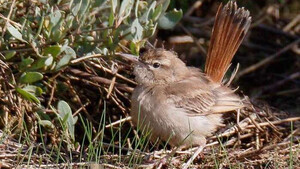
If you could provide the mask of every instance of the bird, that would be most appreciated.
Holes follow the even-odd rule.
[[[166,142],[173,147],[187,148],[197,146],[206,146],[206,138],[214,133],[223,123],[222,113],[239,110],[246,106],[243,98],[236,93],[236,91],[224,83],[224,76],[229,67],[233,57],[243,40],[250,26],[251,18],[249,11],[242,8],[238,8],[235,2],[229,1],[226,5],[220,4],[218,9],[216,15],[206,59],[204,71],[194,67],[187,66],[178,56],[175,52],[160,48],[150,49],[137,58],[128,54],[123,54],[124,57],[134,62],[134,68],[133,72],[137,85],[132,93],[131,102],[131,116],[133,124],[146,133],[150,132],[150,140],[154,142],[158,139]]]

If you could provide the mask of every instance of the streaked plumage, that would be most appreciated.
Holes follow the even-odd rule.
[[[222,123],[222,115],[217,113],[237,110],[244,107],[242,100],[233,90],[220,83],[230,63],[232,58],[243,39],[249,27],[251,20],[249,16],[249,12],[237,7],[235,3],[230,2],[225,6],[221,6],[218,11],[207,58],[205,73],[196,68],[188,67],[179,59],[175,53],[162,49],[157,49],[149,50],[139,58],[139,62],[135,67],[134,72],[138,85],[135,89],[132,96],[132,110],[131,114],[134,125],[144,128],[146,127],[152,134],[152,140],[159,138],[167,142],[173,146],[180,146],[185,147],[201,145],[205,145],[207,136],[214,132]]]

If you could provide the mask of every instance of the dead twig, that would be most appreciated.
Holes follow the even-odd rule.
[[[273,125],[277,125],[283,123],[291,122],[296,121],[300,121],[300,117],[291,117],[293,118],[289,118],[281,120],[268,122],[257,123],[257,125],[261,127],[270,125],[271,122]],[[249,128],[255,128],[258,126],[254,125],[250,125],[245,128],[251,129]]]
[[[12,4],[11,5],[10,10],[7,17],[5,18],[6,17],[1,17],[6,19],[6,23],[2,30],[2,38],[4,37],[9,21],[10,23],[10,18],[12,14],[13,8],[14,10],[16,0],[13,0]],[[2,13],[1,16],[3,16]]]
[[[271,62],[272,61],[276,58],[280,56],[282,54],[286,52],[291,49],[294,45],[296,45],[300,42],[300,38],[296,40],[283,48],[279,51],[272,55],[253,65],[252,65],[247,68],[246,68],[243,70],[238,74],[237,75],[236,79],[238,79],[240,77],[250,73]]]
[[[127,121],[130,121],[131,119],[131,117],[129,116],[125,118],[124,118],[109,124],[105,126],[105,128],[109,128],[117,125],[123,123]]]
[[[198,155],[202,152],[204,147],[202,146],[200,146],[195,152],[191,158],[187,161],[188,162],[184,164],[182,168],[185,169],[187,169]]]
[[[91,81],[107,85],[110,85],[111,84],[111,80],[101,77],[90,74],[82,71],[78,69],[69,68],[65,70],[65,71],[73,74],[82,78],[85,78]],[[121,90],[129,93],[132,93],[133,89],[134,88],[128,87],[129,86],[123,84],[115,83],[115,86]]]
[[[283,31],[287,32],[291,30],[296,24],[300,22],[300,15],[297,15],[296,17],[283,28]]]
[[[89,61],[89,65],[90,64],[96,68],[101,70],[105,72],[107,72],[113,75],[113,72],[109,69],[105,67],[95,63],[93,61]],[[130,79],[125,77],[122,75],[118,73],[114,74],[117,76],[115,77],[119,77],[118,78],[130,83],[136,85],[137,83]]]
[[[89,59],[92,58],[102,57],[106,55],[98,54],[94,54],[96,55],[91,55],[80,57],[71,61],[71,64],[75,64]]]
[[[196,9],[202,6],[203,0],[199,0],[195,2],[188,10],[185,14],[184,17],[190,16]]]

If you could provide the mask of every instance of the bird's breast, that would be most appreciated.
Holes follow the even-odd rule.
[[[169,140],[171,145],[177,145],[189,135],[189,141],[196,145],[202,143],[203,138],[211,132],[215,125],[211,124],[211,120],[205,116],[189,116],[188,110],[182,108],[178,108],[172,100],[167,97],[164,88],[148,87],[143,86],[139,86],[135,88],[132,97],[132,108],[131,112],[132,120],[135,126],[139,126],[143,128],[146,127],[151,130],[152,134],[152,140],[154,140],[158,137],[165,141]],[[172,136],[171,140],[168,139]]]

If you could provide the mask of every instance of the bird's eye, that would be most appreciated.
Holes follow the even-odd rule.
[[[154,69],[155,68],[159,68],[160,67],[160,63],[156,62],[154,63],[153,64]]]

